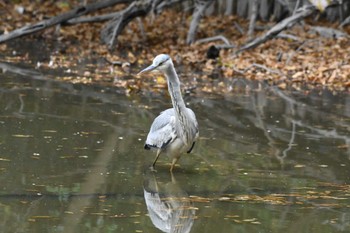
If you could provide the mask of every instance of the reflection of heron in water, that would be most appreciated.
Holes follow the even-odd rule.
[[[164,232],[189,233],[192,227],[195,215],[195,208],[189,198],[187,193],[181,189],[172,174],[171,178],[171,182],[165,183],[158,183],[153,172],[149,171],[144,175],[144,197],[149,215],[154,226]]]
[[[157,149],[156,157],[153,163],[153,169],[159,156],[162,152],[168,155],[172,160],[170,171],[172,171],[181,154],[186,152],[190,153],[194,146],[195,142],[198,137],[198,125],[195,114],[191,109],[187,108],[181,95],[180,86],[180,82],[171,59],[169,55],[161,54],[154,58],[152,65],[142,70],[139,74],[155,70],[162,72],[167,77],[168,88],[172,101],[173,107],[162,112],[156,117],[151,126],[145,145],[144,149]]]

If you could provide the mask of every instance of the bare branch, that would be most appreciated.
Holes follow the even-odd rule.
[[[236,51],[236,54],[248,49],[254,48],[263,43],[273,38],[282,31],[289,27],[293,25],[300,20],[312,14],[316,9],[314,6],[308,5],[301,8],[293,15],[283,20],[279,23],[277,24],[268,31],[262,36],[257,38],[251,42],[246,44]]]
[[[133,19],[139,16],[142,16],[147,14],[151,9],[153,0],[147,0],[142,2],[138,1],[132,2],[128,7],[120,12],[118,12],[112,20],[107,24],[105,28],[102,29],[101,34],[101,40],[106,44],[107,44],[110,49],[114,46],[114,43],[118,36],[127,24]]]
[[[0,35],[0,43],[22,36],[40,31],[58,24],[63,23],[69,20],[92,12],[98,10],[111,6],[118,4],[131,2],[129,0],[107,0],[99,2],[90,4],[84,6],[80,6],[72,10],[62,14],[43,21],[17,29],[7,34]]]
[[[196,1],[195,8],[192,16],[192,20],[190,26],[187,36],[186,43],[189,44],[193,43],[195,40],[195,36],[199,22],[203,15],[205,10],[215,1],[211,0],[207,0],[205,1]]]
[[[213,41],[217,40],[221,40],[227,45],[232,45],[228,39],[222,35],[217,35],[219,36],[215,36],[201,39],[197,40],[196,43],[204,43]]]
[[[257,16],[258,10],[258,1],[256,0],[251,0],[252,8],[251,6],[251,11],[249,27],[248,34],[248,39],[249,39],[253,38],[254,30]]]

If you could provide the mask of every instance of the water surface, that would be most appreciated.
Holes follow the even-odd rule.
[[[223,96],[190,94],[185,96],[185,100],[196,113],[200,127],[200,138],[191,154],[183,156],[173,174],[169,173],[169,160],[163,156],[159,160],[156,173],[149,172],[148,168],[156,153],[143,150],[143,144],[152,121],[160,111],[170,106],[169,96],[163,94],[135,94],[127,97],[116,88],[90,85],[74,85],[31,75],[25,72],[20,75],[8,71],[0,75],[0,224],[1,232],[209,232],[350,232],[350,226],[350,133],[350,95],[323,91],[313,91],[301,94],[242,80],[236,81],[231,92]]]

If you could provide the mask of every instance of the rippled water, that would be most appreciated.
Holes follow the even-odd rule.
[[[200,126],[200,139],[191,154],[182,157],[172,176],[169,172],[169,160],[162,156],[157,164],[157,173],[151,173],[148,168],[156,154],[143,150],[143,144],[152,120],[162,110],[169,107],[170,101],[168,95],[134,95],[127,97],[114,88],[56,82],[42,77],[14,74],[10,71],[0,74],[0,217],[0,232],[194,232],[350,232],[350,95],[317,90],[305,93],[284,92],[276,88],[238,81],[233,88],[233,92],[225,96],[197,96],[193,94],[186,96],[185,100],[196,113]]]

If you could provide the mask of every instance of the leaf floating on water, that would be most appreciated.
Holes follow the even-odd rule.
[[[239,218],[239,215],[225,215],[226,218]]]
[[[60,157],[62,159],[68,159],[73,158],[76,156],[69,155],[65,155]]]
[[[303,168],[307,165],[300,164],[297,164],[293,167],[296,168]]]
[[[210,202],[210,199],[209,198],[201,197],[192,195],[190,196],[189,196],[191,200],[191,201],[196,202],[200,202],[205,203]]]
[[[349,145],[345,144],[341,144],[343,145],[338,145],[337,148],[340,149],[348,149]]]
[[[4,161],[7,162],[11,161],[11,160],[4,158],[0,158],[0,161]]]
[[[228,197],[221,197],[217,200],[222,201],[227,201],[231,199]]]
[[[116,218],[123,218],[127,217],[127,216],[123,214],[118,214],[120,215],[117,214],[109,217]]]
[[[81,135],[97,135],[102,134],[100,132],[92,131],[89,132],[83,131],[79,133],[83,134]]]
[[[42,132],[51,133],[57,133],[57,130],[52,130],[46,129],[48,130],[42,130]]]
[[[41,216],[40,215],[38,216],[33,216],[30,218],[35,220],[36,219],[51,219],[55,217],[51,216],[43,216],[45,215]]]
[[[72,149],[77,150],[87,150],[90,148],[86,147],[75,147]]]
[[[252,218],[250,219],[244,219],[241,221],[248,222],[253,222],[257,220],[256,218]]]
[[[108,214],[104,213],[89,213],[92,215],[102,216],[106,216]]]
[[[35,137],[32,135],[25,135],[19,134],[15,134],[11,136],[14,136],[12,137],[22,138],[26,138]]]

